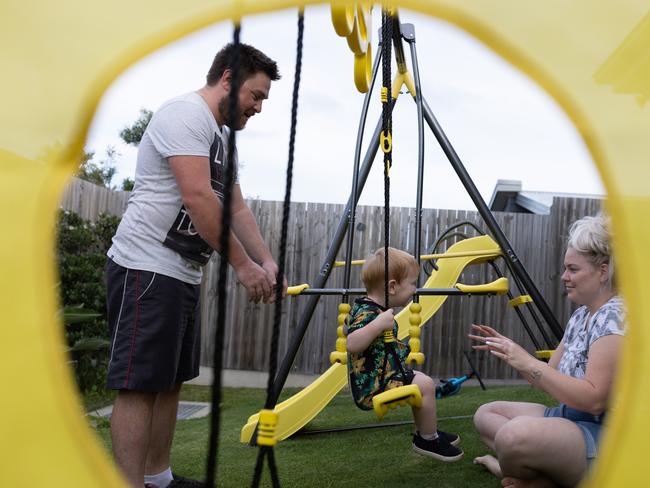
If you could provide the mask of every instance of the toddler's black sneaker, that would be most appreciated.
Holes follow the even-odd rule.
[[[458,446],[460,442],[460,436],[454,433],[449,433],[439,430],[437,432],[439,436],[444,438],[445,439],[451,444],[454,446]]]
[[[417,433],[413,437],[413,450],[418,453],[445,462],[452,462],[460,460],[463,456],[463,451],[450,443],[447,439],[440,435],[435,440],[426,440]]]

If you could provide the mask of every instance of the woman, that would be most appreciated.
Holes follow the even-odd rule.
[[[613,278],[614,264],[611,249],[608,220],[602,215],[580,219],[571,226],[562,277],[568,298],[580,306],[569,319],[563,339],[547,364],[534,358],[521,347],[492,328],[484,325],[472,325],[471,339],[482,343],[472,348],[488,351],[519,371],[531,384],[545,391],[561,404],[557,407],[547,408],[541,404],[499,401],[483,405],[475,412],[474,423],[485,444],[496,453],[496,457],[489,455],[476,458],[474,462],[483,466],[502,479],[502,485],[517,487],[575,486],[583,477],[597,453],[598,440],[610,399],[622,342],[624,315],[623,302],[617,294]]]

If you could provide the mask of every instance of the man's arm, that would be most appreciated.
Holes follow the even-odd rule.
[[[169,158],[170,166],[180,190],[183,203],[199,235],[215,250],[220,250],[222,203],[212,189],[210,183],[209,161],[207,157],[195,156],[174,156]],[[257,303],[261,299],[266,302],[271,294],[271,283],[265,270],[251,259],[245,248],[235,234],[231,232],[228,249],[229,261],[233,267],[239,281],[244,285],[248,292],[250,300]]]
[[[233,218],[232,225],[233,231],[243,246],[250,257],[266,271],[273,287],[276,285],[276,280],[278,268],[267,245],[264,241],[259,230],[256,220],[245,200],[242,193],[240,185],[237,184],[233,186],[232,202]],[[283,284],[283,296],[287,287],[286,278]]]
[[[273,261],[272,256],[260,233],[257,223],[250,209],[244,199],[239,184],[233,185],[232,200],[232,215],[233,213],[232,227],[233,231],[244,247],[247,253],[256,263],[261,264],[267,261]]]

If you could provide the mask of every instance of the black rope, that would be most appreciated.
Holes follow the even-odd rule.
[[[231,76],[231,85],[229,95],[229,116],[227,122],[229,130],[227,153],[227,162],[224,174],[224,181],[222,213],[222,225],[220,239],[220,255],[217,291],[217,321],[215,333],[215,347],[213,353],[213,366],[214,374],[212,388],[212,407],[210,433],[206,472],[205,487],[212,488],[216,485],[216,464],[218,449],[218,442],[220,427],[221,379],[226,309],[228,260],[229,256],[228,250],[232,216],[231,207],[234,176],[235,129],[239,112],[238,99],[239,90],[241,83],[239,70],[240,58],[239,54],[240,44],[240,25],[236,24],[233,39],[233,54],[230,64]]]
[[[383,85],[382,90],[382,132],[381,143],[384,154],[384,252],[384,308],[389,309],[389,256],[390,234],[390,181],[389,177],[390,165],[390,159],[392,154],[391,139],[392,111],[391,77],[392,47],[392,20],[388,10],[385,7],[382,11],[382,37],[381,41]],[[384,362],[379,382],[381,392],[385,387],[385,378],[387,365],[392,343],[384,342],[385,348]]]
[[[392,19],[389,11],[385,7],[382,11],[382,60],[383,90],[385,91],[382,95],[382,119],[383,145],[390,144],[391,133],[392,129],[392,118],[391,67],[392,57],[391,53],[392,43]],[[391,162],[392,148],[383,147],[384,155],[384,258],[384,289],[385,307],[389,308],[388,294],[388,289],[389,275],[388,277],[390,234],[390,183],[389,174]]]
[[[291,122],[288,160],[286,174],[285,195],[283,207],[283,214],[278,265],[277,285],[275,291],[275,298],[274,319],[269,361],[269,370],[267,390],[267,394],[264,409],[272,409],[276,406],[273,397],[273,388],[277,367],[278,345],[282,311],[282,292],[285,273],[285,263],[291,196],[296,129],[297,123],[298,99],[302,62],[304,22],[304,12],[300,8],[298,18],[298,32],[296,54],[296,63],[292,99]],[[256,463],[252,487],[258,487],[260,482],[264,459],[267,455],[273,486],[280,487],[279,479],[275,462],[274,450],[272,446],[260,446]]]

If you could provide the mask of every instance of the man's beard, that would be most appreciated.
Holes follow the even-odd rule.
[[[227,124],[231,129],[238,130],[243,129],[246,123],[247,119],[242,121],[243,117],[240,109],[238,115],[234,120],[235,127],[230,127],[231,120],[230,113],[230,97],[228,96],[222,98],[219,102],[218,107],[221,114],[224,118],[226,126]]]

